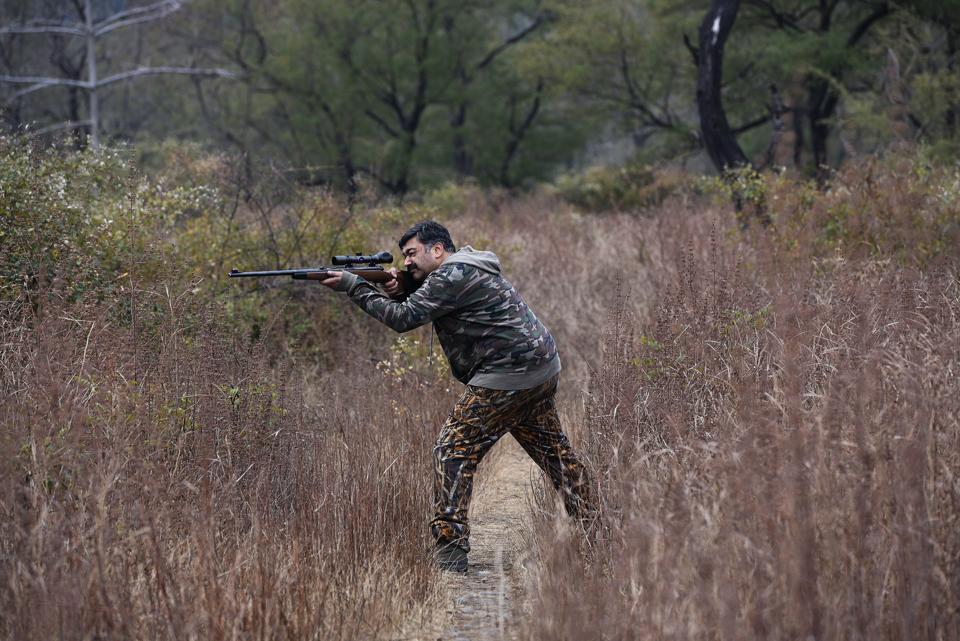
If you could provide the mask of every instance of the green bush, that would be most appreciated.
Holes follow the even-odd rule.
[[[28,308],[54,296],[70,304],[104,304],[103,309],[119,322],[131,322],[137,305],[137,322],[144,337],[163,331],[151,325],[153,317],[162,318],[162,310],[150,315],[151,306],[168,307],[171,300],[186,296],[215,306],[232,326],[257,338],[269,333],[271,346],[281,351],[296,343],[298,353],[318,358],[330,351],[332,338],[347,326],[355,311],[341,305],[316,305],[323,293],[313,284],[279,279],[240,283],[225,277],[230,268],[267,269],[327,264],[330,255],[384,249],[384,241],[424,211],[386,207],[350,209],[328,191],[304,188],[283,178],[281,173],[263,172],[252,182],[241,163],[185,144],[169,143],[163,146],[162,169],[150,176],[139,170],[126,150],[111,148],[78,152],[64,147],[40,147],[14,135],[0,137],[0,300],[8,317],[19,318]],[[189,305],[194,316],[204,305]],[[184,332],[195,324],[185,318]]]
[[[0,135],[0,280],[0,299],[7,301],[18,300],[36,290],[43,283],[61,282],[67,297],[74,298],[102,289],[115,277],[114,270],[118,251],[113,239],[117,225],[113,203],[123,198],[130,176],[125,159],[119,152],[112,150],[97,152],[67,152],[56,147],[44,149],[16,137]]]
[[[115,148],[76,151],[57,146],[44,148],[18,136],[0,135],[0,299],[11,304],[31,299],[41,290],[73,302],[102,301],[131,281],[142,287],[154,283],[170,271],[166,266],[172,244],[165,242],[174,237],[186,214],[203,215],[220,200],[216,189],[206,185],[174,185],[146,177],[137,171],[127,151]]]
[[[557,191],[563,199],[583,209],[590,211],[640,211],[659,205],[669,196],[683,188],[687,182],[682,173],[658,170],[648,165],[632,163],[620,167],[593,167],[581,173],[564,175],[557,182]]]
[[[817,258],[842,256],[848,258],[891,258],[903,264],[922,266],[941,259],[955,259],[956,249],[960,244],[960,170],[949,164],[927,162],[922,150],[893,153],[846,165],[834,175],[826,189],[820,190],[812,182],[780,176],[765,176],[764,191],[767,209],[777,236],[785,248],[792,252]]]

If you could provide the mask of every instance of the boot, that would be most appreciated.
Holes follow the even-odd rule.
[[[437,563],[441,570],[456,572],[466,572],[468,565],[468,552],[454,543],[444,543],[438,542],[434,554]]]

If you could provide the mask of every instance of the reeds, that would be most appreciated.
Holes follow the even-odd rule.
[[[51,302],[24,325],[2,327],[2,487],[1,636],[12,639],[84,638],[151,639],[351,639],[384,637],[429,619],[437,596],[436,572],[429,563],[425,516],[429,510],[430,454],[434,430],[446,409],[442,394],[420,392],[416,406],[395,409],[407,390],[369,368],[328,375],[271,359],[245,337],[233,335],[211,307],[160,291],[141,291],[137,323],[120,323],[109,309],[85,310]]]
[[[124,277],[104,300],[71,300],[55,283],[4,310],[0,332],[0,511],[0,637],[14,639],[83,638],[150,639],[314,639],[428,638],[446,628],[439,576],[429,556],[433,441],[457,394],[457,385],[428,362],[429,328],[418,330],[414,347],[389,349],[391,333],[334,293],[320,289],[264,309],[268,316],[254,339],[226,309],[242,291],[215,298],[179,278],[174,264],[147,281]],[[628,217],[611,218],[599,224],[564,210],[548,215],[552,200],[511,201],[503,213],[480,208],[475,216],[448,220],[458,242],[493,249],[503,256],[508,276],[565,345],[565,395],[573,397],[598,344],[590,317],[623,273],[643,269]],[[300,353],[283,320],[293,311],[306,318],[317,306],[339,306],[342,318],[310,342],[337,356],[316,361]],[[524,246],[528,229],[547,215],[543,243]],[[399,235],[413,219],[379,232],[386,238]]]
[[[585,537],[563,519],[541,518],[529,538],[539,560],[520,634],[531,639],[661,639],[674,638],[955,639],[960,637],[960,388],[960,299],[956,245],[960,182],[945,169],[898,159],[849,167],[826,194],[778,177],[763,186],[773,226],[741,232],[726,207],[683,192],[643,215],[581,215],[545,195],[513,199],[471,191],[461,214],[446,217],[456,242],[498,252],[509,278],[557,338],[564,364],[561,410],[575,445],[589,460],[600,516]],[[113,280],[106,297],[69,297],[41,278],[31,299],[5,300],[0,325],[0,637],[12,639],[354,639],[430,637],[442,597],[429,554],[431,447],[458,387],[422,361],[430,336],[390,351],[389,332],[329,291],[270,296],[254,338],[228,310],[244,292],[206,286],[201,294],[153,256],[150,278]],[[376,231],[386,243],[426,212],[374,217],[396,227]],[[301,320],[322,306],[344,306],[324,334]],[[310,334],[309,356],[296,350],[298,336]],[[541,505],[555,496],[536,489]]]
[[[595,531],[579,536],[545,518],[538,528],[540,568],[531,590],[534,602],[523,636],[536,639],[951,639],[960,638],[960,453],[960,291],[956,246],[932,256],[927,241],[934,226],[956,233],[957,212],[893,170],[879,176],[873,162],[860,169],[892,184],[889,192],[874,186],[870,198],[840,182],[826,200],[841,208],[857,200],[865,210],[882,206],[888,217],[870,248],[855,242],[862,234],[848,228],[843,241],[827,243],[816,215],[789,209],[775,213],[773,230],[740,234],[709,214],[655,273],[663,284],[653,320],[637,320],[623,294],[606,319],[601,363],[594,368],[579,430],[594,471],[601,517]],[[896,210],[897,194],[908,194],[912,209]],[[861,178],[853,168],[845,178]],[[789,240],[780,233],[792,225]]]

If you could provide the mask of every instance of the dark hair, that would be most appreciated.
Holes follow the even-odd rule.
[[[456,248],[447,229],[442,225],[434,221],[423,221],[414,225],[403,234],[398,243],[401,250],[409,240],[415,236],[419,242],[429,248],[438,243],[442,244],[443,248],[450,253],[456,252]]]

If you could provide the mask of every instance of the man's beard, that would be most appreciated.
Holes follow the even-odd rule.
[[[427,277],[428,273],[417,267],[412,268],[408,268],[407,271],[410,275],[411,279],[419,283],[423,281]]]

